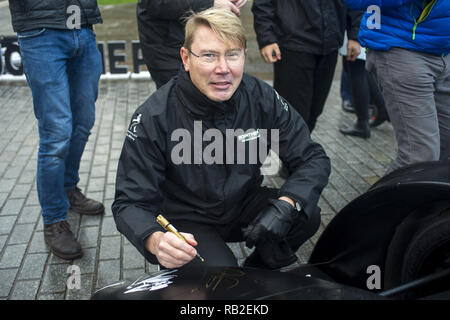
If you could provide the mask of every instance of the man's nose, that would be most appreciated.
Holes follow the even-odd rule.
[[[217,62],[215,71],[218,73],[228,73],[229,71],[229,67],[227,62],[225,56],[221,55],[218,60]]]

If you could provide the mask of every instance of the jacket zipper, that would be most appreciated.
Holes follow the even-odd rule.
[[[227,209],[226,211],[227,206],[226,195],[226,189],[225,191],[226,184],[228,177],[228,166],[226,161],[227,156],[226,149],[227,143],[226,138],[227,118],[227,117],[226,113],[223,114],[224,120],[224,124],[225,129],[224,136],[224,163],[223,161],[224,165],[225,176],[224,181],[222,186],[223,200],[224,198],[223,207],[223,215],[226,215]]]
[[[423,2],[423,6],[424,8],[418,20],[416,20],[412,14],[412,8],[413,4],[411,4],[410,11],[412,16],[414,20],[413,33],[412,39],[415,40],[416,30],[417,27],[419,23],[423,22],[428,17],[431,12],[432,8],[433,8],[437,1],[438,0],[432,0],[425,6],[426,1]]]

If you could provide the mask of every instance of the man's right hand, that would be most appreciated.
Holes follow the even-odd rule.
[[[214,6],[219,7],[227,8],[233,12],[238,16],[240,16],[240,8],[248,1],[246,0],[214,0]]]
[[[197,251],[193,246],[198,245],[192,234],[186,233],[182,233],[189,244],[186,243],[171,232],[165,232],[157,231],[148,237],[145,245],[146,249],[156,256],[160,264],[169,269],[180,267],[188,263],[196,257]]]
[[[261,55],[265,62],[268,63],[272,63],[276,62],[281,59],[281,53],[279,47],[277,43],[274,43],[267,45],[261,49]]]

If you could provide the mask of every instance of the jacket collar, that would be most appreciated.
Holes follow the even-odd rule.
[[[175,81],[175,91],[178,98],[188,113],[196,119],[212,119],[221,117],[225,114],[237,111],[240,94],[240,90],[242,90],[243,83],[242,82],[234,94],[229,100],[222,102],[217,102],[211,100],[197,89],[191,80],[188,72],[186,72],[182,66]]]

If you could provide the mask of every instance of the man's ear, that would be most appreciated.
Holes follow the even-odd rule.
[[[181,47],[180,51],[180,55],[184,66],[185,71],[188,72],[189,72],[189,51],[185,47]]]

